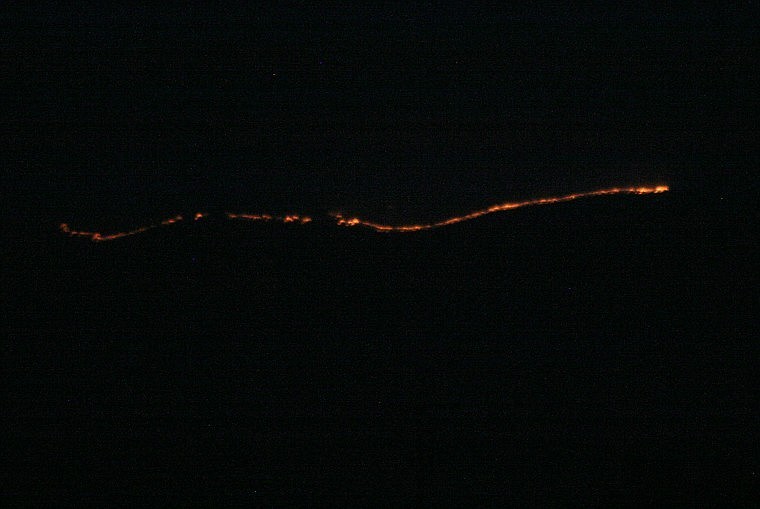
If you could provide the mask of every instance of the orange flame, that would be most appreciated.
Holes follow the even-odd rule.
[[[412,232],[426,230],[450,225],[478,218],[487,214],[529,206],[551,204],[575,200],[581,198],[596,196],[619,194],[646,194],[661,193],[669,191],[669,187],[665,185],[661,185],[654,187],[637,187],[605,189],[556,197],[541,198],[516,202],[509,202],[495,205],[460,216],[456,216],[433,223],[402,225],[386,225],[362,220],[356,217],[346,218],[340,213],[332,214],[339,226],[364,226],[382,232]]]
[[[371,222],[354,217],[348,218],[339,213],[330,214],[336,221],[337,225],[349,227],[354,226],[364,226],[380,232],[412,232],[426,230],[451,225],[478,218],[487,214],[529,206],[560,203],[588,197],[619,194],[657,194],[669,191],[667,184],[653,187],[641,187],[611,188],[556,197],[550,197],[498,204],[460,216],[456,216],[432,223],[400,225],[390,225]],[[180,214],[171,218],[166,219],[157,224],[148,225],[128,231],[105,234],[98,232],[73,230],[66,222],[59,225],[60,232],[72,237],[84,237],[96,242],[112,240],[134,235],[162,226],[172,225],[184,219]],[[275,221],[283,223],[307,224],[312,221],[312,217],[293,214],[282,216],[274,216],[267,214],[226,213],[227,219],[239,219],[253,221]],[[206,217],[210,214],[198,212],[193,215],[194,222]]]
[[[294,214],[282,216],[273,216],[266,214],[241,214],[227,213],[226,216],[230,219],[242,219],[252,221],[276,221],[284,223],[297,223],[304,224],[312,221],[311,217]]]
[[[157,224],[140,227],[132,230],[107,234],[96,232],[72,230],[67,223],[62,223],[59,227],[60,231],[70,236],[83,237],[89,238],[95,242],[108,241],[138,234],[158,227],[171,225],[183,220],[182,215],[178,215],[171,218],[166,219]]]

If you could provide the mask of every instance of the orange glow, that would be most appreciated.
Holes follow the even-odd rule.
[[[605,189],[556,197],[541,198],[516,202],[509,202],[495,205],[460,216],[456,216],[433,223],[401,225],[386,225],[362,220],[356,217],[346,218],[341,213],[332,214],[339,226],[364,226],[382,232],[412,232],[426,230],[450,225],[478,218],[487,214],[529,206],[551,204],[575,200],[581,198],[596,196],[620,194],[650,194],[661,193],[669,191],[669,187],[665,185],[661,185],[654,187],[634,187]]]
[[[371,222],[354,217],[345,217],[339,213],[331,214],[337,225],[349,227],[356,226],[362,226],[381,232],[412,232],[426,230],[451,225],[478,218],[487,214],[529,206],[560,203],[588,197],[621,194],[657,194],[669,191],[669,187],[665,185],[659,185],[654,187],[619,187],[553,197],[540,198],[516,202],[509,202],[495,205],[463,215],[454,217],[431,223],[399,225],[390,225]],[[127,231],[107,234],[99,232],[74,230],[66,223],[60,224],[59,228],[61,232],[69,236],[88,238],[96,242],[113,240],[142,233],[155,228],[171,225],[183,220],[181,214],[154,224]],[[227,219],[238,219],[252,221],[274,221],[282,223],[306,224],[312,222],[312,217],[295,214],[290,214],[283,216],[274,216],[267,214],[226,213]],[[193,215],[194,222],[206,217],[210,214],[198,212]]]
[[[264,214],[242,214],[226,213],[227,217],[230,219],[242,219],[254,221],[268,221],[274,218],[270,215]]]
[[[276,221],[284,223],[297,223],[304,224],[312,221],[311,217],[293,214],[282,216],[273,216],[266,214],[241,214],[227,213],[226,216],[230,219],[242,219],[252,221]]]
[[[109,241],[145,232],[149,230],[163,226],[171,225],[183,220],[182,215],[178,215],[171,218],[166,219],[157,224],[148,225],[131,230],[122,232],[117,232],[106,234],[99,232],[84,231],[72,230],[67,223],[60,224],[59,228],[61,232],[73,237],[82,237],[89,238],[95,242]]]

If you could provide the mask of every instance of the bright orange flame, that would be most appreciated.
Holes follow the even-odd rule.
[[[382,232],[410,232],[426,230],[454,224],[478,218],[487,214],[529,206],[559,203],[587,197],[618,194],[646,194],[661,193],[669,191],[669,187],[665,184],[654,187],[641,187],[613,188],[573,194],[557,197],[540,198],[518,202],[509,202],[495,205],[460,216],[456,216],[436,222],[424,224],[392,225],[380,224],[362,220],[356,217],[346,218],[340,213],[332,214],[340,226],[364,226]]]
[[[100,232],[96,232],[72,230],[67,223],[63,223],[58,227],[62,232],[70,236],[87,237],[96,242],[114,240],[125,237],[135,235],[162,226],[171,225],[183,220],[183,218],[180,214],[171,218],[166,219],[157,224],[150,225],[123,232],[117,232],[109,234],[104,234]]]
[[[426,230],[450,225],[478,218],[487,214],[529,206],[559,203],[588,197],[619,194],[657,194],[669,191],[669,187],[665,185],[659,185],[655,187],[633,187],[605,189],[556,197],[551,197],[498,204],[460,216],[456,216],[436,222],[423,224],[393,225],[381,224],[362,220],[356,217],[347,218],[339,213],[331,214],[339,226],[364,226],[380,232],[412,232]],[[138,234],[162,226],[172,225],[184,219],[180,214],[171,218],[166,219],[157,224],[145,226],[128,231],[105,234],[98,232],[72,230],[67,223],[60,224],[59,228],[63,233],[73,237],[85,237],[97,242],[117,239]],[[227,219],[239,219],[253,221],[275,221],[283,223],[291,223],[306,224],[312,221],[312,217],[293,214],[282,216],[274,216],[267,214],[244,214],[226,213]],[[207,213],[198,212],[193,217],[195,221],[207,217]]]
[[[241,214],[227,213],[226,216],[230,219],[242,219],[252,221],[278,221],[284,223],[297,223],[304,224],[312,221],[311,217],[293,214],[282,216],[273,216],[266,214]]]

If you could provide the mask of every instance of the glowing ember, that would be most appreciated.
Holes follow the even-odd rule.
[[[252,221],[276,221],[286,223],[297,223],[304,224],[312,221],[311,217],[297,215],[295,214],[283,216],[273,216],[266,214],[239,214],[227,213],[226,216],[230,219],[240,219]]]
[[[529,206],[559,203],[587,197],[618,194],[650,194],[667,192],[669,187],[664,185],[653,187],[643,187],[615,188],[579,193],[556,197],[541,198],[516,202],[510,202],[494,205],[482,210],[475,211],[465,215],[453,217],[433,223],[402,225],[388,225],[365,221],[355,217],[346,218],[338,212],[332,216],[337,220],[337,224],[343,226],[364,226],[382,232],[410,232],[426,230],[454,224],[478,218],[487,214]]]
[[[67,223],[63,223],[58,227],[62,232],[70,236],[87,237],[96,242],[115,240],[121,238],[138,234],[156,228],[173,224],[183,220],[182,215],[178,215],[171,218],[166,219],[157,224],[150,225],[123,232],[117,232],[109,234],[104,234],[100,232],[96,232],[72,230]]]
[[[654,194],[668,192],[670,188],[666,185],[661,185],[654,187],[634,187],[605,189],[556,197],[550,197],[498,204],[460,216],[456,216],[436,222],[423,224],[393,225],[380,224],[353,217],[348,218],[339,213],[331,214],[337,225],[349,227],[356,226],[363,226],[381,232],[412,232],[426,230],[450,225],[478,218],[487,214],[529,206],[560,203],[588,197],[619,194]],[[73,237],[85,237],[97,242],[112,240],[134,235],[162,226],[172,225],[184,219],[179,215],[164,220],[157,224],[145,226],[128,231],[108,234],[97,232],[73,230],[67,223],[62,223],[58,228],[64,233]],[[244,214],[226,213],[226,218],[253,221],[274,221],[284,223],[306,224],[312,221],[312,217],[293,214],[282,216],[274,216],[267,214]],[[197,212],[193,217],[194,221],[207,217],[206,213]]]

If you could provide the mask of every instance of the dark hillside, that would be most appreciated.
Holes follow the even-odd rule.
[[[62,505],[126,500],[139,502],[280,504],[305,498],[335,504],[383,499],[394,505],[435,498],[459,504],[512,501],[526,506],[557,499],[592,505],[636,500],[656,504],[675,499],[691,504],[751,501],[757,487],[757,400],[750,376],[759,358],[753,307],[754,242],[736,204],[703,204],[680,192],[656,196],[606,197],[503,213],[438,230],[413,234],[385,234],[316,222],[310,225],[246,224],[212,218],[101,244],[61,236],[53,232],[12,245],[3,298],[7,330],[2,366],[8,389],[3,420],[13,449],[6,460],[22,481],[5,495],[9,501],[38,500]]]

